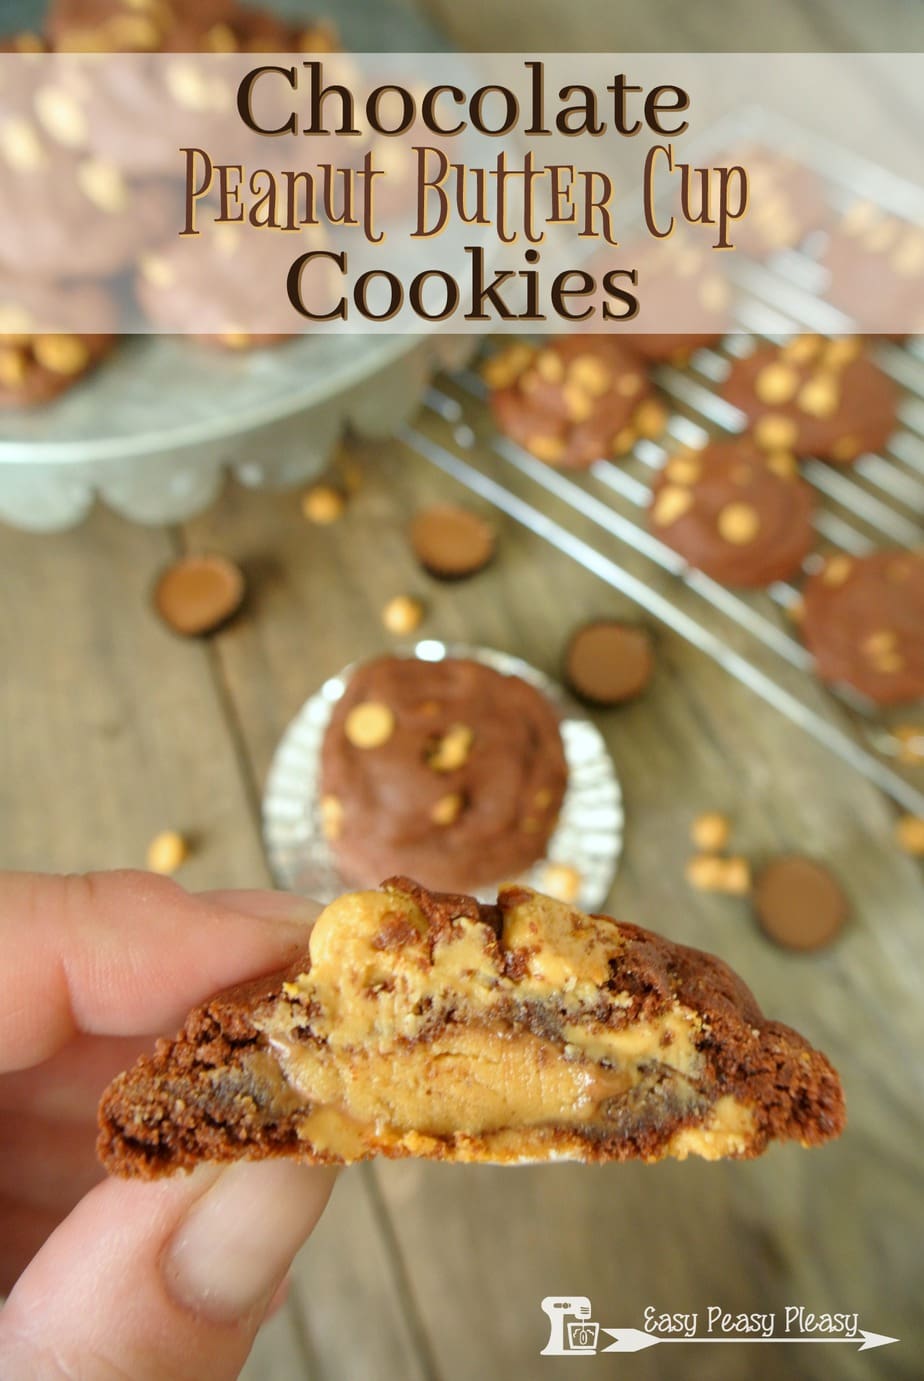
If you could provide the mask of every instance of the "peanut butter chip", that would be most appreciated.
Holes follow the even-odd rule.
[[[730,835],[730,822],[726,816],[717,812],[707,812],[698,816],[693,820],[690,833],[693,842],[700,851],[710,853],[720,852],[727,845]]]
[[[633,419],[634,425],[641,436],[650,439],[655,439],[663,434],[667,421],[667,415],[664,406],[655,399],[646,399],[636,409]]]
[[[724,858],[709,854],[695,856],[689,860],[686,870],[687,881],[695,890],[723,893],[730,895],[745,895],[751,890],[751,871],[747,860],[741,857]]]
[[[891,731],[897,745],[897,755],[900,762],[907,765],[919,765],[924,764],[924,725],[906,724],[895,726]]]
[[[892,253],[891,265],[897,275],[901,277],[912,278],[921,276],[924,272],[924,236],[909,232]]]
[[[547,863],[542,872],[542,890],[555,899],[568,903],[576,901],[580,892],[581,876],[577,869],[570,865],[559,863]]]
[[[66,376],[72,376],[78,374],[86,368],[89,362],[89,351],[83,340],[73,335],[58,334],[37,336],[33,343],[33,353],[39,364],[50,372]]]
[[[451,793],[437,800],[431,811],[431,819],[435,824],[445,827],[453,824],[458,818],[463,808],[463,799],[460,793]]]
[[[46,155],[41,142],[33,126],[26,120],[19,118],[8,120],[0,129],[0,148],[6,161],[13,167],[28,172],[38,167],[45,161]]]
[[[613,377],[610,368],[597,357],[588,353],[576,357],[569,366],[568,375],[569,379],[594,397],[599,397],[605,394],[612,385]]]
[[[111,214],[122,212],[127,208],[129,200],[128,188],[117,166],[95,159],[88,159],[77,165],[76,174],[78,185],[89,200],[101,210]]]
[[[616,391],[620,396],[627,397],[634,397],[640,390],[643,383],[643,376],[634,372],[627,372],[618,378],[615,385]]]
[[[410,596],[396,596],[386,604],[382,616],[383,624],[389,632],[398,635],[404,635],[414,631],[421,623],[424,611],[420,601]]]
[[[594,402],[589,393],[572,383],[566,383],[562,389],[562,397],[568,419],[576,424],[587,420],[593,415],[594,407]]]
[[[147,852],[147,866],[150,871],[160,874],[169,875],[175,872],[184,861],[188,853],[188,847],[182,835],[175,831],[169,830],[157,834],[149,845]]]
[[[58,87],[47,86],[39,89],[35,94],[34,102],[38,118],[51,136],[67,148],[78,148],[86,143],[89,131],[85,114],[70,93]]]
[[[685,514],[693,504],[693,495],[686,489],[668,485],[661,490],[656,499],[652,512],[652,519],[655,525],[660,527],[669,526]]]
[[[794,396],[798,387],[799,379],[797,372],[786,364],[775,362],[769,364],[762,369],[755,380],[755,392],[760,400],[769,405],[776,405],[787,402]]]
[[[382,703],[369,701],[358,704],[348,714],[345,722],[344,731],[347,738],[353,746],[362,749],[372,749],[382,746],[391,736],[395,727],[395,718],[390,708]]]
[[[857,336],[836,338],[828,342],[824,350],[824,365],[833,368],[840,368],[856,359],[860,356],[862,349],[861,339]]]
[[[806,334],[797,337],[782,347],[781,354],[784,358],[798,364],[807,363],[817,357],[824,344],[822,338],[816,335]]]
[[[836,461],[846,462],[855,459],[861,449],[859,440],[854,436],[848,434],[837,440],[831,447],[831,456]]]
[[[834,377],[829,374],[818,374],[807,382],[800,391],[797,400],[798,406],[805,412],[814,417],[825,418],[832,416],[837,411],[840,401],[840,391]]]
[[[613,455],[623,455],[632,449],[637,439],[637,434],[634,428],[630,426],[626,426],[616,433],[613,439],[612,446]]]
[[[824,567],[821,578],[825,585],[833,588],[844,584],[852,571],[853,563],[851,558],[841,553],[828,559]]]
[[[315,485],[303,495],[301,507],[304,516],[310,521],[320,525],[328,525],[338,520],[344,512],[345,500],[339,490],[329,485]]]
[[[672,483],[683,486],[696,484],[700,477],[702,468],[701,463],[694,455],[678,455],[671,459],[665,467],[665,472],[668,478]]]
[[[474,738],[473,730],[464,724],[454,724],[444,734],[428,757],[428,764],[432,770],[439,772],[455,771],[464,765],[468,758]]]
[[[798,435],[798,428],[795,420],[782,414],[768,413],[756,421],[753,431],[755,441],[763,448],[772,450],[789,449],[793,447]]]
[[[792,478],[796,475],[798,469],[794,455],[790,452],[784,451],[768,453],[766,460],[767,468],[781,478],[787,479]]]
[[[143,256],[139,262],[139,268],[143,277],[157,287],[170,287],[175,280],[175,273],[170,263],[161,256],[152,254]]]
[[[540,460],[550,464],[559,463],[565,455],[566,445],[561,437],[537,435],[530,438],[527,443],[527,449]]]
[[[533,361],[535,353],[532,347],[524,344],[515,344],[503,350],[485,362],[482,371],[483,377],[490,388],[505,388],[514,383]]]
[[[558,383],[562,381],[565,372],[563,362],[559,355],[552,350],[541,350],[534,363],[534,369],[539,378],[548,383]]]
[[[760,531],[760,518],[758,512],[752,505],[744,503],[733,503],[724,507],[718,514],[717,525],[719,533],[727,542],[737,545],[744,545],[754,540]]]

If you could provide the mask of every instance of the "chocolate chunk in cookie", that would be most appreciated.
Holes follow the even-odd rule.
[[[725,585],[758,588],[792,575],[799,567],[813,544],[812,490],[800,476],[793,454],[785,449],[763,453],[749,437],[713,441],[701,450],[682,449],[669,458],[654,480],[649,515],[651,531],[692,565]]]
[[[19,407],[44,403],[69,389],[111,351],[115,342],[116,314],[112,301],[103,290],[93,285],[53,285],[34,282],[0,272],[0,407]]]
[[[902,703],[924,695],[924,551],[887,550],[860,557],[838,554],[828,557],[822,569],[810,578],[803,591],[804,611],[801,626],[806,643],[815,658],[817,672],[825,682],[848,684],[878,704]]]
[[[895,336],[924,331],[924,229],[889,215],[869,202],[859,201],[851,205],[831,235],[822,260],[830,275],[826,297],[834,306],[848,315],[864,330]]]
[[[766,451],[790,450],[801,456],[814,456],[842,465],[849,465],[864,451],[877,451],[885,446],[895,426],[899,395],[895,383],[865,355],[860,337],[829,339],[814,335],[801,335],[781,346],[759,344],[749,355],[734,361],[722,391],[726,399],[746,415],[755,442]]]
[[[630,451],[639,438],[660,436],[666,423],[665,407],[656,397],[645,368],[627,345],[605,336],[576,335],[552,339],[538,349],[517,342],[490,360],[484,369],[495,417],[503,433],[545,462],[567,468],[586,468],[598,459],[618,457]]]
[[[385,867],[409,867],[441,888],[477,887],[518,874],[543,856],[564,796],[567,772],[556,712],[541,693],[517,677],[503,675],[478,662],[456,658],[437,662],[387,657],[363,665],[353,675],[326,731],[322,751],[322,824],[344,875],[359,885],[369,885]]]

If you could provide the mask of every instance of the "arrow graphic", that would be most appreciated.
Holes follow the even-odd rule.
[[[614,1342],[600,1351],[605,1352],[637,1352],[659,1344],[706,1343],[710,1344],[725,1343],[856,1343],[862,1338],[858,1351],[864,1351],[898,1342],[899,1339],[859,1329],[859,1335],[831,1337],[778,1337],[774,1338],[756,1337],[701,1337],[665,1338],[632,1328],[617,1329],[603,1328],[601,1332],[613,1338]]]

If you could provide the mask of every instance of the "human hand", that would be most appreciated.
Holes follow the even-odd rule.
[[[220,1381],[236,1377],[300,1247],[320,1216],[332,1188],[334,1171],[279,1161],[200,1167],[194,1173],[148,1183],[105,1178],[95,1158],[96,1104],[105,1084],[162,1034],[174,1034],[190,1008],[224,987],[284,966],[306,947],[307,927],[319,908],[284,894],[252,891],[189,895],[171,881],[143,873],[122,872],[65,878],[0,873],[0,1292],[12,1290],[0,1314],[0,1377],[148,1381]]]

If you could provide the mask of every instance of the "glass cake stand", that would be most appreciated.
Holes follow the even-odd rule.
[[[77,524],[98,497],[135,522],[158,524],[182,520],[205,508],[216,495],[227,471],[252,487],[288,487],[320,472],[347,427],[365,436],[386,436],[414,410],[433,372],[462,363],[474,347],[474,338],[383,335],[304,338],[240,355],[204,347],[184,338],[151,335],[125,337],[110,360],[68,393],[45,407],[0,412],[0,519],[32,530],[54,530]],[[330,10],[348,50],[420,53],[443,47],[435,31],[396,0],[337,0]],[[9,28],[37,26],[45,6],[35,0],[7,0],[3,21]],[[272,0],[275,10],[305,19],[305,0]],[[324,2],[310,8],[324,16]]]

